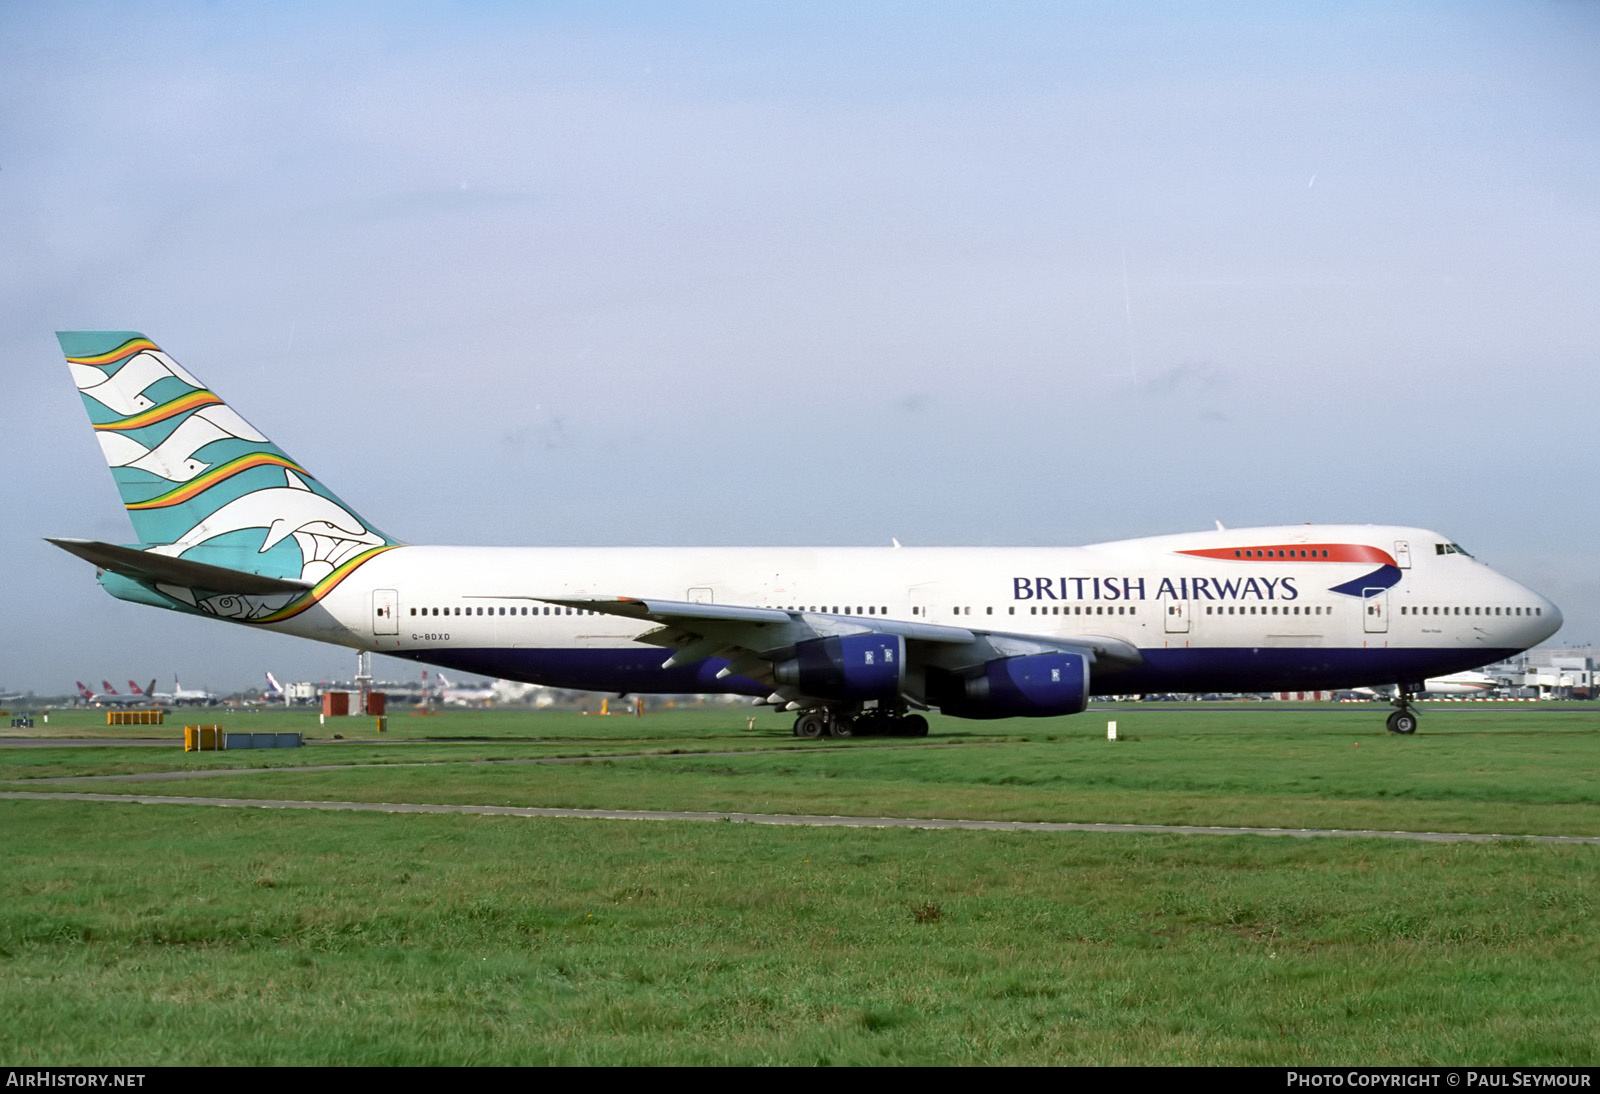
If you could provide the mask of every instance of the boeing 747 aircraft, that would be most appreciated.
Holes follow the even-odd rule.
[[[97,693],[88,688],[80,681],[75,682],[81,700],[89,705],[98,706],[131,707],[156,705],[157,699],[130,680],[130,693],[126,695],[121,694],[107,681],[102,680],[103,691]],[[154,687],[154,679],[150,684],[152,692]]]
[[[1152,692],[1316,690],[1392,684],[1398,690],[1389,730],[1415,732],[1412,700],[1428,679],[1506,658],[1549,638],[1563,622],[1551,601],[1482,564],[1445,536],[1410,526],[1306,525],[1197,532],[1071,548],[484,548],[406,545],[365,520],[146,337],[135,332],[64,332],[57,335],[138,539],[126,545],[71,539],[49,541],[96,565],[103,588],[118,598],[483,675],[563,688],[624,693],[733,692],[795,712],[796,735],[926,734],[929,708],[963,718],[1045,717],[1081,713],[1091,695]]]

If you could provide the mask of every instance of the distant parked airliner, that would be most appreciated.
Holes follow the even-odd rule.
[[[1563,620],[1551,601],[1472,558],[1446,536],[1407,526],[1304,525],[1197,532],[1071,548],[488,548],[406,545],[375,528],[141,333],[92,331],[57,335],[138,540],[125,546],[70,538],[50,541],[98,566],[101,585],[118,598],[489,676],[565,688],[628,693],[734,692],[796,712],[796,735],[926,734],[926,709],[966,718],[1066,715],[1083,711],[1091,693],[1313,690],[1389,684],[1399,691],[1388,729],[1415,732],[1411,699],[1428,679],[1509,657],[1550,637]]]

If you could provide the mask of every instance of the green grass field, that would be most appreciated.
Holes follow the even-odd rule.
[[[0,908],[0,1056],[20,1064],[245,1063],[835,1063],[1594,1064],[1598,1058],[1600,847],[1502,841],[1445,845],[1380,840],[771,828],[752,825],[313,813],[3,800],[5,903]],[[1385,735],[1381,709],[1151,704],[1057,720],[966,723],[937,719],[928,741],[796,742],[778,714],[745,728],[746,709],[684,711],[636,719],[491,711],[391,720],[391,733],[305,749],[201,754],[137,747],[0,749],[3,788],[286,798],[1600,835],[1600,715],[1581,704],[1430,709],[1416,738]],[[47,777],[265,766],[270,772],[155,782],[40,782]],[[220,714],[226,728],[343,732],[301,713]],[[102,733],[85,715],[52,714],[50,732]],[[472,761],[597,756],[582,765],[477,764]],[[182,733],[179,726],[116,729],[128,737]],[[1112,716],[1124,740],[1103,739]]]

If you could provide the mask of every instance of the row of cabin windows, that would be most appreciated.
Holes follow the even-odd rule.
[[[1326,559],[1330,555],[1326,549],[1314,549],[1310,550],[1302,549],[1246,549],[1233,551],[1235,558],[1319,558]]]
[[[410,616],[510,615],[514,616],[587,615],[599,614],[579,609],[555,607],[467,607],[464,613],[462,607],[410,608]],[[1401,615],[1525,615],[1542,616],[1542,607],[1419,607],[1401,606]],[[1080,615],[1136,615],[1136,606],[1116,606],[1114,612],[1109,605],[1081,606],[1030,606],[1029,615]],[[1223,607],[1207,605],[1206,614],[1324,614],[1323,606],[1255,606]],[[887,607],[870,606],[864,609],[858,606],[855,610],[856,615],[888,615]],[[789,606],[785,610],[828,612],[828,607]],[[952,612],[957,615],[971,614],[971,607],[956,607]],[[922,614],[920,607],[912,607],[913,616]],[[830,611],[840,615],[840,609],[835,605]],[[993,607],[988,607],[985,614],[993,615]],[[1328,605],[1326,612],[1331,615],[1332,608]],[[843,614],[850,614],[848,605]],[[1008,613],[1015,614],[1015,606]]]
[[[600,614],[577,609],[545,606],[542,610],[538,607],[498,607],[468,607],[464,610],[458,606],[453,608],[427,607],[410,609],[410,616],[430,616],[495,615],[503,616],[554,615],[587,615]]]
[[[587,615],[600,614],[579,609],[555,607],[510,607],[458,607],[409,608],[410,616],[510,615],[514,616]],[[1137,615],[1135,606],[1081,606],[1055,607],[1030,606],[1029,615]],[[781,610],[839,614],[850,614],[850,606],[845,606],[842,613],[838,606],[786,606]],[[854,615],[888,615],[890,610],[885,606],[856,606]],[[971,615],[972,608],[968,606],[952,608],[954,615]],[[922,607],[912,607],[912,615],[924,615]],[[994,615],[994,607],[986,607],[985,614]],[[1015,606],[1008,608],[1008,614],[1016,614]]]
[[[1029,607],[1029,615],[1136,615],[1136,607],[1123,605],[1113,608],[1109,606],[1041,606],[1035,605]],[[959,606],[950,609],[952,614],[958,616],[972,614],[971,606]],[[914,616],[931,614],[932,610],[914,606],[911,610]],[[985,607],[985,614],[991,616],[995,614],[994,606]],[[1018,611],[1014,605],[1007,608],[1008,614],[1015,615]]]

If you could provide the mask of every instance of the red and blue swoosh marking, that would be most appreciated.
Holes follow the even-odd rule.
[[[1394,586],[1401,580],[1402,572],[1393,556],[1379,548],[1364,544],[1340,544],[1336,543],[1306,544],[1298,543],[1181,551],[1177,553],[1216,560],[1261,562],[1278,561],[1378,564],[1376,569],[1360,577],[1331,587],[1330,591],[1363,598],[1373,596]]]

